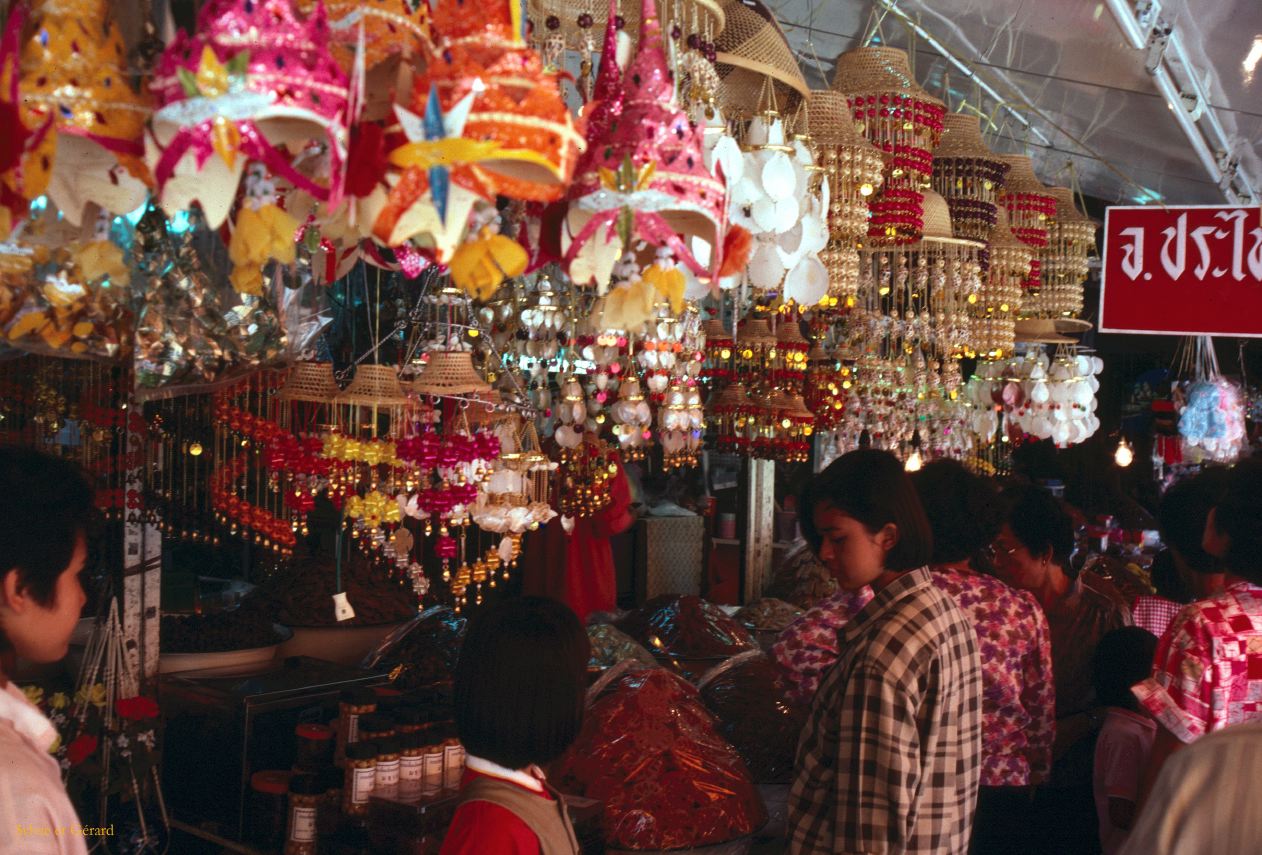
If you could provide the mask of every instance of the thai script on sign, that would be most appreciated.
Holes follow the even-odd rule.
[[[1154,266],[1158,265],[1167,280],[1181,281],[1188,275],[1200,282],[1228,277],[1237,282],[1252,281],[1262,284],[1262,225],[1248,226],[1259,221],[1259,209],[1233,208],[1182,209],[1172,224],[1160,229],[1154,238],[1155,225],[1151,222],[1119,229],[1116,236],[1122,241],[1116,249],[1121,252],[1120,271],[1132,281],[1151,281],[1154,277]],[[1150,249],[1159,241],[1160,245],[1155,259],[1150,257]],[[1202,214],[1189,226],[1189,215],[1194,212]],[[1208,218],[1211,222],[1197,225]]]

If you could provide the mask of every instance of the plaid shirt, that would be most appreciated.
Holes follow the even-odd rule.
[[[967,853],[979,782],[982,750],[982,673],[972,625],[954,602],[935,587],[925,567],[898,576],[839,632],[840,658],[822,681],[797,750],[796,777],[789,796],[790,851],[794,853],[930,853],[950,855]]]
[[[1186,606],[1173,621],[1157,647],[1152,677],[1132,687],[1133,693],[1153,717],[1184,743],[1191,743],[1208,733],[1236,724],[1262,720],[1262,588],[1240,580],[1228,586],[1224,594]]]
[[[1163,636],[1180,611],[1184,608],[1184,604],[1153,595],[1142,595],[1138,596],[1132,606],[1132,616],[1135,626],[1140,627],[1150,632],[1159,638]]]

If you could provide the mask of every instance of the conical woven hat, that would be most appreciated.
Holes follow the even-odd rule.
[[[1056,220],[1061,223],[1091,223],[1094,227],[1094,222],[1090,217],[1079,210],[1077,206],[1073,191],[1068,188],[1058,187],[1053,187],[1047,193],[1057,200]]]
[[[837,56],[832,89],[847,95],[870,94],[896,92],[910,95],[917,99],[941,106],[946,105],[920,87],[911,72],[907,52],[897,48],[879,46],[856,48]]]
[[[394,366],[370,364],[357,366],[354,378],[345,390],[336,399],[336,403],[370,406],[401,406],[407,403],[407,398],[400,386]]]
[[[996,221],[989,244],[992,250],[999,249],[1023,249],[1027,247],[1020,241],[1012,231],[1006,209],[1002,206],[997,206]]]
[[[1038,179],[1033,170],[1032,161],[1028,156],[1020,155],[998,155],[997,159],[1008,164],[1010,169],[1004,188],[1005,192],[1013,193],[1036,194],[1051,197],[1050,190]]]
[[[769,345],[774,345],[776,340],[767,321],[763,319],[749,320],[740,330],[739,337],[741,341],[754,344]]]
[[[471,351],[438,351],[430,354],[429,362],[413,382],[412,387],[415,392],[424,395],[450,395],[455,396],[490,391],[492,387],[478,373],[473,365]]]
[[[825,146],[854,145],[871,145],[871,143],[857,131],[852,111],[844,94],[833,90],[812,90],[810,99],[806,107],[808,131],[818,145]]]
[[[980,132],[980,118],[971,115],[958,113],[948,113],[944,118],[944,126],[940,142],[934,153],[935,158],[962,157],[992,160],[997,159],[985,143]]]
[[[925,189],[923,193],[924,226],[923,233],[923,238],[953,238],[953,233],[951,223],[949,206],[944,198],[936,192]]]
[[[768,78],[775,84],[777,107],[783,113],[788,113],[799,97],[809,98],[809,89],[802,75],[796,59],[775,17],[767,7],[757,0],[724,0],[722,7],[725,19],[724,29],[715,41],[717,56],[716,68],[722,82],[721,99],[725,105],[750,114],[770,107],[764,96]]]
[[[722,389],[713,401],[712,406],[733,409],[743,409],[752,405],[742,383],[734,383]]]
[[[283,388],[277,393],[280,400],[331,403],[340,393],[334,378],[332,363],[322,362],[298,362],[292,369]]]

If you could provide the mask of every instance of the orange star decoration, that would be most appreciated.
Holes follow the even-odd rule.
[[[226,65],[220,62],[214,51],[209,45],[204,45],[196,73],[180,68],[180,80],[186,95],[190,98],[201,96],[210,99],[221,97],[233,89],[242,88],[249,58],[247,51],[237,54]],[[212,134],[212,147],[230,169],[234,166],[240,143],[240,133],[235,122],[221,115],[213,119]]]
[[[524,273],[528,264],[528,254],[522,247],[510,238],[484,230],[478,239],[461,245],[454,253],[449,265],[453,283],[467,294],[483,301],[490,299],[505,279],[516,277]]]
[[[260,297],[263,292],[263,267],[269,260],[275,260],[286,266],[295,262],[295,236],[300,224],[293,217],[274,204],[266,204],[256,210],[249,205],[242,205],[229,246],[229,256],[234,266],[230,278],[234,288],[240,293]]]

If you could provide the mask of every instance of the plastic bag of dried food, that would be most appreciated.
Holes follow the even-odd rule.
[[[721,844],[751,834],[766,822],[766,811],[741,757],[717,732],[715,722],[690,684],[665,669],[647,667],[627,661],[613,669],[589,691],[588,711],[579,738],[555,766],[552,778],[560,789],[604,802],[603,828],[607,847],[637,850],[666,850]]]
[[[611,625],[607,624],[588,625],[587,632],[591,646],[591,654],[588,667],[603,668],[615,665],[625,660],[632,660],[655,666],[657,661],[644,647]]]
[[[799,618],[803,613],[801,609],[791,603],[775,598],[762,598],[742,608],[733,617],[745,626],[760,630],[772,630],[780,633]]]
[[[654,654],[689,659],[724,658],[758,647],[755,639],[747,629],[715,605],[695,596],[664,595],[650,601],[617,624],[618,628],[642,644]]]
[[[367,669],[391,669],[402,666],[392,685],[406,691],[452,680],[466,629],[467,620],[446,606],[434,606],[420,613],[416,617],[387,635],[377,647],[365,657],[360,666]]]
[[[797,741],[805,722],[805,708],[791,703],[777,666],[764,652],[752,651],[732,658],[707,672],[698,685],[702,700],[717,720],[719,733],[738,750],[755,781],[760,784],[788,782],[791,778]]]

